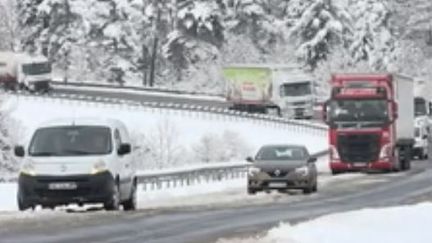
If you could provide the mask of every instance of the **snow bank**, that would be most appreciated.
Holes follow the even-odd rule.
[[[293,225],[282,223],[277,227],[269,231],[265,236],[256,238],[231,240],[220,240],[219,243],[237,243],[241,242],[256,243],[340,243],[375,243],[389,242],[393,243],[422,242],[432,242],[432,231],[428,230],[432,222],[432,203],[418,204],[420,205],[377,209],[365,209],[356,211],[325,216],[308,222],[297,225]]]
[[[17,190],[17,184],[15,183],[0,183],[0,212],[3,211],[13,211],[17,210],[16,200]]]

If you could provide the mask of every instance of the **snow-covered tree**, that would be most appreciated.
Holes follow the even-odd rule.
[[[20,30],[18,23],[17,6],[16,1],[12,0],[0,0],[0,34],[1,32],[0,39],[0,49],[6,50],[17,51],[19,50]]]
[[[19,167],[19,164],[14,155],[13,148],[17,143],[21,135],[21,130],[17,122],[12,120],[7,110],[2,110],[0,113],[0,180],[2,175],[8,174],[12,174],[16,173]],[[3,103],[4,99],[0,99],[0,105]]]
[[[298,48],[297,55],[307,62],[314,69],[319,61],[325,59],[335,45],[344,46],[348,43],[351,32],[351,18],[345,6],[336,1],[326,0],[311,0],[305,1],[299,0],[295,0],[290,7],[288,15],[292,18],[298,18],[290,28],[288,35],[290,39],[296,41]]]
[[[385,70],[391,61],[388,57],[395,48],[395,42],[388,25],[391,14],[386,1],[382,0],[353,0],[350,4],[354,21],[354,36],[349,48],[353,56],[357,60],[367,60],[372,69],[377,70]]]

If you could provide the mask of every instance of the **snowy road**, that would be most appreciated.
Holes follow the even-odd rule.
[[[432,192],[432,165],[428,162],[416,161],[411,172],[396,174],[377,174],[348,176],[344,175],[335,177],[324,176],[321,182],[321,187],[318,194],[308,196],[277,194],[250,196],[235,198],[240,192],[235,190],[225,193],[225,199],[229,194],[235,195],[233,201],[219,200],[220,192],[202,196],[205,205],[193,204],[187,206],[180,201],[178,206],[158,208],[148,208],[132,213],[119,212],[109,213],[102,211],[53,214],[48,212],[46,217],[32,217],[2,221],[0,229],[1,242],[213,242],[220,238],[235,237],[256,233],[276,225],[281,221],[293,223],[314,218],[321,215],[369,207],[376,207],[398,205],[429,199]],[[212,197],[216,203],[206,205]]]

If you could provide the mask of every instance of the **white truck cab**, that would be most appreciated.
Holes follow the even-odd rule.
[[[131,151],[131,146],[129,134],[124,124],[118,120],[93,118],[87,119],[78,119],[72,118],[51,121],[39,126],[32,135],[27,145],[14,147],[16,156],[22,158],[22,166],[19,174],[17,199],[19,209],[23,210],[37,206],[53,208],[58,205],[93,203],[103,203],[106,210],[117,210],[121,204],[125,210],[134,210],[136,206],[136,189],[137,183],[135,175],[135,165]]]
[[[315,80],[313,76],[304,72],[294,72],[291,70],[279,70],[274,72],[274,80],[276,88],[273,91],[274,102],[280,107],[282,113],[285,117],[292,118],[304,118],[311,119],[314,115],[315,94],[314,89]]]

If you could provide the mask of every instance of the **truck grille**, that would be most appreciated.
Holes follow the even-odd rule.
[[[377,134],[350,134],[346,135],[338,135],[338,143],[337,145],[339,154],[342,161],[347,163],[358,162],[369,162],[376,161],[378,158],[380,149],[379,146],[380,136]]]

